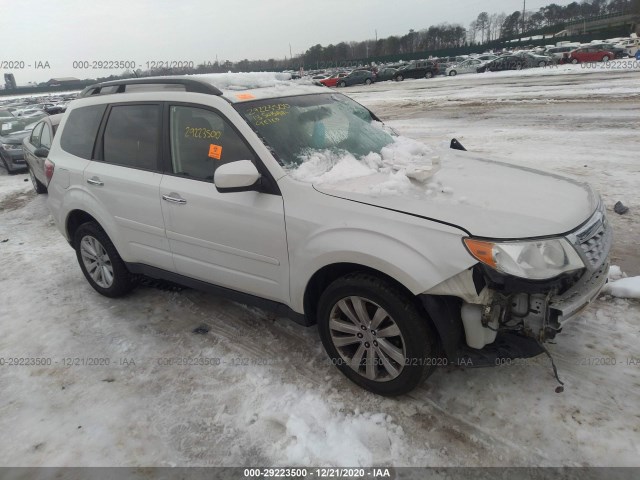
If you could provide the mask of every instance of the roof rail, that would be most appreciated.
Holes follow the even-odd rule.
[[[128,85],[183,85],[186,92],[200,93],[221,96],[223,92],[210,83],[200,80],[189,78],[177,78],[150,77],[146,78],[136,78],[103,82],[86,87],[78,96],[80,98],[95,95],[100,95],[103,88],[117,86],[117,90],[108,93],[125,93]]]

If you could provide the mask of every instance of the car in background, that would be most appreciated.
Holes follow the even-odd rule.
[[[623,48],[610,43],[600,43],[596,44],[592,44],[588,47],[598,48],[614,53],[614,58],[617,59],[625,58],[628,56],[627,51]]]
[[[52,115],[63,113],[66,111],[66,105],[62,104],[44,103],[39,105],[47,114]]]
[[[458,64],[455,64],[446,69],[446,75],[451,76],[455,76],[460,74],[477,73],[477,69],[482,66],[484,62],[478,59],[473,58],[464,61]]]
[[[527,62],[521,55],[504,55],[484,64],[477,68],[477,73],[483,73],[489,71],[493,71],[519,70],[526,68]]]
[[[12,112],[11,110],[4,108],[0,108],[0,118],[13,118],[15,117]]]
[[[38,120],[46,115],[44,112],[40,118],[0,118],[0,165],[4,166],[8,173],[12,173],[25,170],[27,166],[24,158],[22,146],[22,140],[31,133],[31,129],[35,126]]]
[[[380,70],[379,69],[377,76],[376,81],[383,81],[394,80],[394,77],[398,69],[394,68],[384,68]]]
[[[546,50],[545,55],[552,57],[557,61],[561,60],[572,51],[576,47],[566,46],[561,46],[557,47],[552,47]]]
[[[557,63],[553,57],[545,55],[541,55],[529,52],[518,52],[516,55],[520,56],[525,60],[527,68],[543,67]]]
[[[610,60],[615,58],[615,54],[612,52],[598,47],[588,46],[584,46],[576,49],[570,52],[567,58],[568,63],[576,64],[586,62],[607,62]]]
[[[336,87],[339,80],[347,76],[349,74],[346,72],[341,72],[323,80],[318,81],[324,85],[328,87]]]
[[[45,170],[44,164],[63,114],[58,114],[45,117],[33,126],[30,135],[24,137],[22,144],[23,153],[34,189],[39,194],[47,193]]]
[[[487,62],[495,59],[498,58],[498,55],[490,54],[483,54],[481,55],[472,57],[473,59],[482,61],[483,62]]]
[[[624,49],[629,57],[634,57],[640,49],[640,38],[631,38],[623,41],[616,46]]]
[[[338,80],[337,85],[339,87],[345,87],[355,85],[364,84],[369,85],[375,82],[375,74],[370,71],[366,70],[355,70]]]
[[[433,61],[422,60],[418,61],[412,61],[407,65],[398,69],[394,76],[394,80],[398,81],[402,81],[407,78],[432,78],[438,74],[439,70],[438,65]]]
[[[18,117],[28,117],[32,116],[37,115],[44,112],[44,109],[38,105],[32,105],[25,107],[21,108],[14,111],[14,115]]]

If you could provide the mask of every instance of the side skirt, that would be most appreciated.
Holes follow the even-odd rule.
[[[172,272],[146,265],[137,263],[126,263],[127,268],[131,273],[143,275],[153,278],[169,281],[193,289],[207,292],[240,303],[257,307],[271,312],[279,316],[287,317],[296,323],[305,326],[311,326],[312,324],[305,315],[296,312],[286,305],[273,301],[206,282],[198,280]]]

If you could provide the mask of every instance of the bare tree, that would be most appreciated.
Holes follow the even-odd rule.
[[[489,20],[489,16],[487,12],[483,12],[478,15],[478,17],[476,20],[477,27],[478,29],[481,33],[481,43],[485,43],[485,33]]]
[[[469,28],[467,31],[468,44],[472,44],[476,42],[476,40],[478,28],[477,22],[475,20],[470,23]]]

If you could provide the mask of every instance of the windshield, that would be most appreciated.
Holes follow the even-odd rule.
[[[381,124],[373,119],[369,111],[343,94],[326,94],[306,95],[264,100],[237,104],[236,108],[271,149],[282,166],[288,169],[295,169],[314,151],[331,151],[337,153],[347,153],[357,157],[364,156],[372,152],[380,153],[383,148],[393,142],[391,135],[384,130]]]

